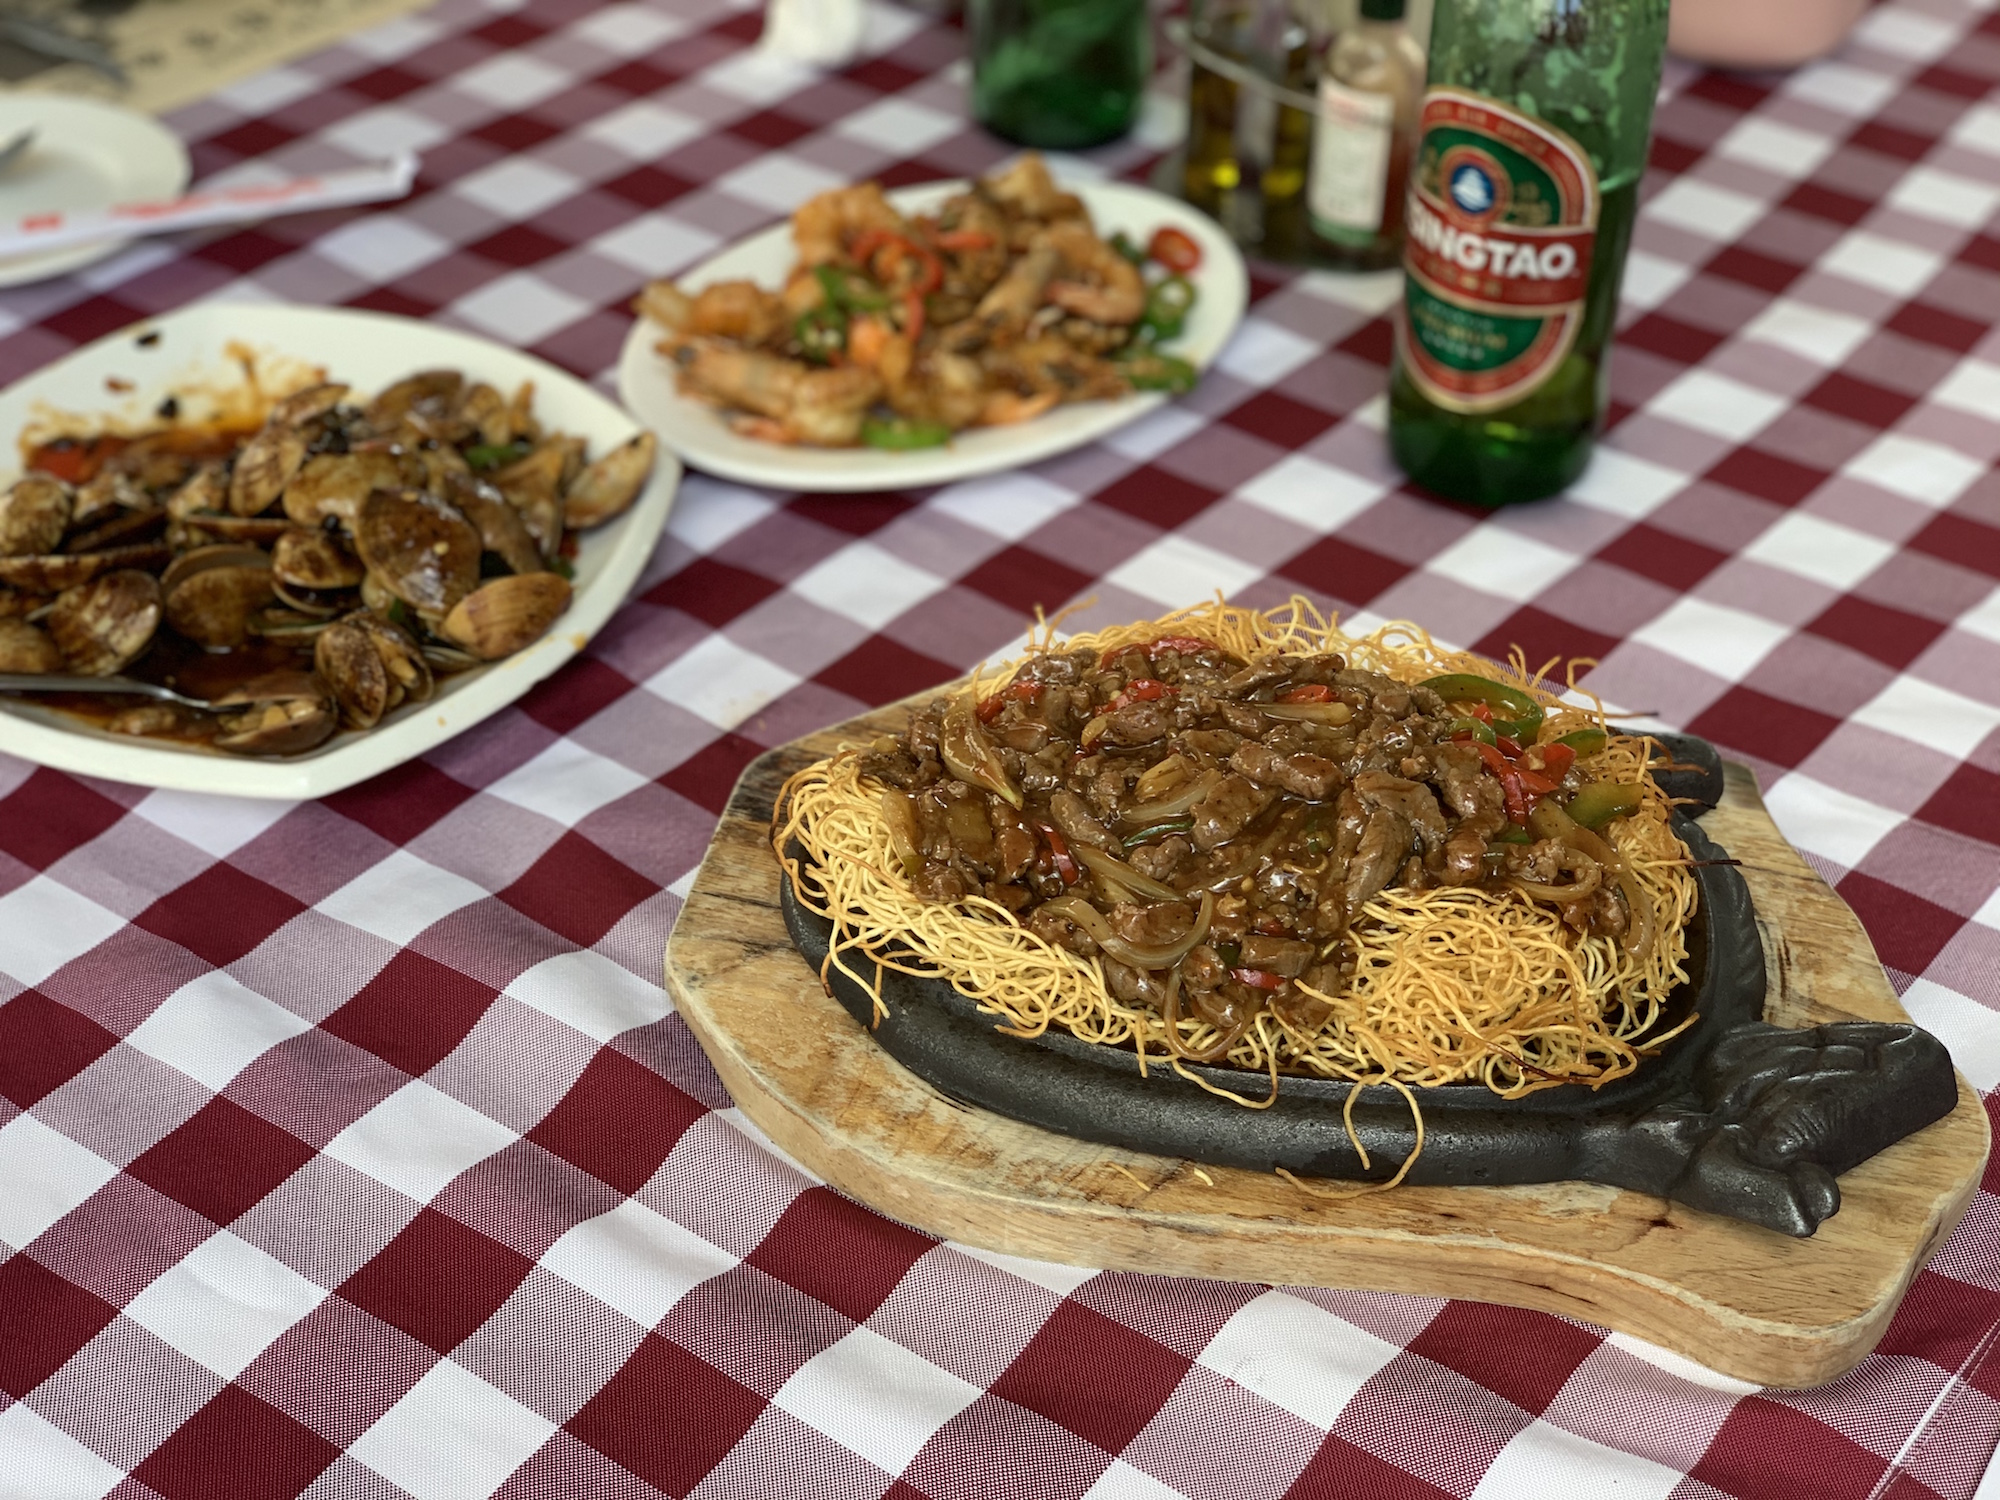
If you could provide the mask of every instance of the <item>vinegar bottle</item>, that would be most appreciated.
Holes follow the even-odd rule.
[[[1326,257],[1349,270],[1369,270],[1394,265],[1401,250],[1407,175],[1425,69],[1425,58],[1404,23],[1405,0],[1360,0],[1360,22],[1339,34],[1327,50],[1318,89],[1319,109],[1315,123],[1307,196],[1308,219]]]

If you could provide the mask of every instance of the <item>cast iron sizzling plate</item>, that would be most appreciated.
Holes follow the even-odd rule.
[[[1840,1204],[1834,1177],[1955,1107],[1957,1085],[1946,1049],[1915,1025],[1854,1022],[1791,1032],[1762,1023],[1766,968],[1748,888],[1732,866],[1697,865],[1698,906],[1687,932],[1689,981],[1670,998],[1660,1031],[1697,1012],[1698,1021],[1632,1074],[1594,1090],[1571,1084],[1508,1101],[1475,1084],[1419,1090],[1426,1142],[1406,1181],[1440,1185],[1497,1185],[1580,1179],[1645,1191],[1795,1235],[1810,1235]],[[945,980],[886,973],[882,996],[890,1014],[875,1026],[871,999],[853,980],[828,968],[831,993],[892,1057],[950,1097],[1073,1137],[1215,1165],[1331,1178],[1385,1180],[1416,1145],[1415,1123],[1402,1094],[1382,1084],[1363,1088],[1353,1110],[1353,1128],[1370,1155],[1364,1170],[1342,1118],[1351,1085],[1343,1081],[1281,1075],[1277,1101],[1254,1110],[1215,1096],[1157,1062],[1141,1077],[1134,1053],[1052,1032],[1031,1040],[1010,1036]],[[1693,737],[1660,736],[1679,770],[1655,774],[1665,792],[1712,808],[1722,795],[1722,766],[1712,746]],[[832,924],[800,906],[781,876],[781,903],[792,941],[817,973],[826,957]],[[1203,1078],[1255,1101],[1266,1097],[1268,1077],[1202,1066]],[[1691,819],[1676,815],[1675,827],[1698,862],[1727,858]]]

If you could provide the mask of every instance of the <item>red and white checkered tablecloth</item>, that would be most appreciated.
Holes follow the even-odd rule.
[[[1782,79],[1669,71],[1614,371],[1614,429],[1592,471],[1562,500],[1486,516],[1409,494],[1383,454],[1381,392],[1395,282],[1259,270],[1248,323],[1196,393],[1106,442],[1022,472],[926,492],[833,498],[766,493],[694,476],[633,600],[580,658],[509,711],[418,762],[323,802],[286,805],[147,791],[0,761],[0,1497],[758,1497],[1617,1497],[1966,1500],[2000,1436],[2000,1197],[1984,1192],[1867,1361],[1826,1390],[1762,1393],[1600,1328],[1478,1304],[1099,1274],[939,1243],[849,1204],[771,1151],[728,1100],[657,984],[662,945],[733,778],[760,749],[950,676],[1009,644],[1030,608],[1096,594],[1086,622],[1141,616],[1222,590],[1255,603],[1303,590],[1362,619],[1409,615],[1458,644],[1600,657],[1590,685],[1755,764],[1780,824],[1862,915],[1905,1002],[1984,1091],[2000,1085],[2000,26],[1989,0],[1895,0],[1871,10],[1839,57]],[[0,294],[0,377],[11,378],[137,317],[207,298],[345,304],[447,320],[606,379],[634,290],[837,183],[873,174],[897,183],[984,169],[1004,152],[966,122],[962,34],[913,11],[874,5],[866,60],[834,77],[760,59],[744,0],[450,0],[174,114],[204,177],[318,169],[408,146],[426,153],[419,193],[403,204],[139,246],[76,276]],[[1082,165],[1137,176],[1178,129],[1163,95],[1135,139]]]

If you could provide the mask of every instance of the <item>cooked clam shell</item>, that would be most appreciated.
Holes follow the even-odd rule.
[[[356,516],[355,546],[373,581],[414,608],[428,615],[445,614],[477,586],[481,545],[478,531],[456,510],[434,497],[374,491],[362,504]]]
[[[339,721],[324,684],[313,672],[285,671],[260,677],[213,701],[219,710],[243,705],[243,712],[226,716],[213,743],[217,748],[239,754],[278,755],[299,753],[320,744],[334,732]]]
[[[74,497],[68,486],[48,475],[30,474],[17,481],[0,499],[0,556],[30,556],[55,552],[73,517]]]
[[[494,578],[467,595],[448,613],[438,628],[442,635],[484,661],[508,656],[540,638],[570,602],[571,589],[567,580],[554,573],[540,572]]]
[[[258,549],[228,544],[200,548],[176,558],[161,579],[167,621],[181,636],[211,650],[240,646],[250,635],[253,618],[273,600],[271,558]]]
[[[267,416],[266,425],[276,427],[295,427],[302,426],[336,407],[349,391],[349,386],[336,382],[323,382],[297,391],[277,402]]]
[[[296,428],[267,426],[252,437],[239,452],[229,483],[229,509],[240,516],[259,515],[277,502],[307,459],[307,437]]]
[[[380,451],[317,455],[307,460],[283,492],[283,509],[292,521],[303,526],[319,526],[330,516],[350,532],[360,503],[375,489],[400,489],[404,474],[394,455]]]
[[[43,629],[21,618],[0,618],[0,672],[39,675],[62,672],[64,664],[62,654],[52,639]]]
[[[454,370],[434,370],[416,373],[385,388],[365,409],[365,419],[377,432],[388,433],[403,425],[413,413],[433,419],[451,413],[464,382],[463,374]]]
[[[326,682],[340,708],[343,723],[362,731],[373,727],[390,706],[390,678],[373,638],[365,629],[346,620],[333,622],[320,632],[315,642],[314,665],[320,677]]]
[[[162,542],[148,542],[87,553],[10,557],[0,557],[0,584],[35,593],[55,593],[77,586],[117,570],[154,567],[168,559],[170,549]]]
[[[274,577],[279,583],[300,589],[330,590],[358,587],[365,570],[359,561],[340,539],[321,528],[307,528],[294,526],[279,536],[273,548],[270,563]]]
[[[658,443],[652,431],[643,431],[581,470],[565,495],[565,522],[574,529],[597,526],[625,512],[640,492],[653,469]]]
[[[180,519],[199,513],[219,513],[227,511],[229,499],[229,475],[220,463],[208,463],[197,469],[167,498],[166,507],[170,516]]]
[[[162,597],[159,582],[149,573],[128,569],[111,572],[61,593],[47,617],[46,629],[72,672],[88,676],[108,676],[119,672],[149,646],[162,616]]]
[[[544,571],[545,561],[535,539],[521,515],[493,486],[472,479],[468,476],[458,481],[446,491],[453,503],[478,530],[483,548],[497,555],[515,573]]]

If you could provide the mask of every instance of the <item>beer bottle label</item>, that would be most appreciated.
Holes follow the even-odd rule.
[[[1509,406],[1529,395],[1552,375],[1575,341],[1582,315],[1599,213],[1599,186],[1590,158],[1574,140],[1550,125],[1492,98],[1439,86],[1427,91],[1419,120],[1419,155],[1411,173],[1405,263],[1404,367],[1423,394],[1444,409],[1473,413]]]
[[[1329,78],[1321,78],[1307,206],[1313,219],[1338,228],[1375,232],[1382,225],[1394,111],[1393,97],[1349,88]]]

